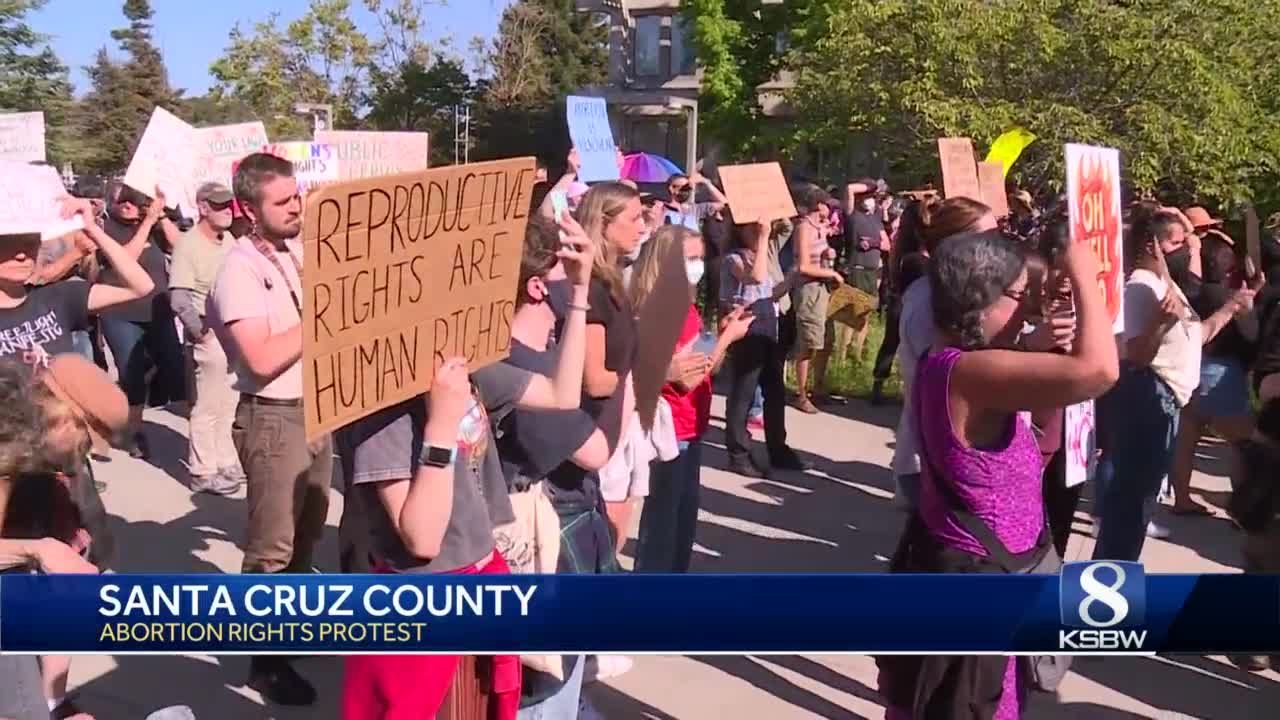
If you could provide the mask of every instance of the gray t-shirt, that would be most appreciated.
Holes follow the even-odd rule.
[[[394,572],[446,573],[482,561],[494,550],[493,528],[515,520],[489,417],[505,414],[525,392],[533,374],[502,362],[471,373],[476,398],[458,430],[453,506],[439,555],[427,561],[407,551],[376,492],[377,483],[414,478],[423,441],[422,434],[427,420],[425,404],[420,396],[371,415],[338,431],[338,443],[348,490],[360,493],[360,503],[367,513],[374,554]]]

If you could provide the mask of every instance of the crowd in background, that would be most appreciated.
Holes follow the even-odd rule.
[[[31,236],[0,238],[0,565],[14,572],[96,572],[110,567],[113,548],[92,467],[113,441],[141,459],[151,452],[141,428],[143,408],[184,401],[190,405],[188,468],[192,492],[247,493],[243,573],[310,572],[327,513],[330,481],[337,471],[345,488],[338,563],[344,573],[616,573],[623,541],[638,524],[635,572],[687,572],[694,554],[704,437],[710,426],[714,378],[723,382],[728,470],[753,478],[809,467],[787,442],[786,406],[813,415],[848,402],[827,383],[832,356],[860,358],[873,317],[882,316],[886,335],[876,354],[872,402],[881,403],[896,360],[903,380],[903,402],[892,468],[905,525],[891,568],[903,572],[1053,572],[1064,554],[1082,489],[1065,481],[1064,413],[1074,404],[1096,400],[1099,453],[1091,464],[1098,559],[1136,560],[1148,535],[1165,532],[1153,518],[1163,491],[1177,514],[1205,513],[1188,492],[1195,446],[1208,430],[1233,443],[1240,461],[1231,513],[1245,532],[1245,570],[1280,571],[1276,494],[1267,471],[1280,461],[1280,295],[1280,246],[1267,237],[1259,266],[1207,211],[1136,202],[1126,211],[1123,334],[1115,336],[1098,284],[1099,265],[1088,245],[1072,242],[1062,204],[1015,191],[1007,219],[975,200],[892,193],[883,181],[865,177],[831,188],[796,182],[793,219],[739,224],[722,190],[701,174],[674,175],[654,194],[627,181],[581,184],[574,154],[563,177],[535,185],[515,296],[510,358],[478,370],[453,357],[436,369],[431,392],[370,415],[317,442],[305,439],[302,382],[302,201],[290,162],[256,153],[241,160],[231,188],[213,182],[198,189],[195,221],[184,229],[159,192],[150,197],[120,183],[78,188],[62,207],[86,228],[48,243]],[[491,713],[499,718],[592,716],[581,685],[627,671],[626,657],[357,656],[346,659],[342,703],[344,718],[433,717],[461,673],[484,663]],[[1017,658],[990,657],[880,658],[881,686],[891,717],[934,716],[947,708],[980,708],[980,717],[1017,717],[1031,688],[1053,684]],[[646,428],[638,416],[634,371],[645,339],[638,321],[672,252],[682,254],[689,296],[654,422]],[[66,695],[67,658],[2,658],[0,717],[84,717]],[[285,657],[253,657],[247,684],[273,703],[309,706],[316,691]],[[1251,656],[1237,662],[1261,670],[1270,660]]]

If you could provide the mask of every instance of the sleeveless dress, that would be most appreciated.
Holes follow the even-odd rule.
[[[920,363],[914,388],[914,401],[920,437],[923,479],[920,490],[919,516],[929,534],[944,547],[981,557],[989,555],[978,541],[957,523],[936,483],[947,482],[965,505],[993,531],[1011,554],[1023,553],[1035,547],[1044,526],[1041,455],[1026,415],[1014,415],[1002,441],[995,447],[980,449],[963,445],[956,435],[949,413],[949,392],[951,373],[963,352],[953,347],[926,353]],[[1002,694],[994,717],[998,720],[1012,720],[1020,717],[1025,693],[1019,682],[1015,656],[1009,658],[1005,667]],[[907,717],[898,708],[891,708],[886,718]],[[944,477],[936,477],[933,468],[940,468]]]

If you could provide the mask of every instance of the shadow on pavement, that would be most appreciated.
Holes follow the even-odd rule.
[[[191,707],[197,720],[302,720],[306,718],[338,718],[341,666],[337,658],[306,659],[297,664],[299,672],[316,686],[320,698],[315,706],[307,708],[264,707],[256,693],[243,689],[242,684],[247,676],[248,658],[235,656],[223,658],[115,656],[116,668],[80,686],[74,693],[78,705],[100,720],[141,720],[155,710],[174,705],[186,705]]]
[[[198,554],[210,550],[209,540],[222,540],[238,545],[243,528],[245,512],[243,499],[196,494],[193,498],[194,509],[182,517],[162,523],[153,521],[127,521],[115,515],[109,515],[108,522],[117,544],[117,558],[112,570],[128,573],[223,573],[222,569],[213,563],[200,558]]]
[[[1146,704],[1172,714],[1197,718],[1213,718],[1228,717],[1239,720],[1273,718],[1280,703],[1280,685],[1269,675],[1245,672],[1229,664],[1205,657],[1181,655],[1157,658],[1115,657],[1078,661],[1071,666],[1073,672]],[[1095,717],[1077,714],[1077,705],[1058,706],[1070,709],[1071,714],[1058,715],[1046,713],[1045,717]],[[1127,714],[1114,717],[1132,717]]]
[[[187,467],[188,443],[186,436],[163,424],[145,420],[142,431],[148,442],[150,453],[147,462],[162,471],[176,482],[185,487],[189,486],[189,475]]]
[[[596,713],[590,720],[676,720],[678,719],[627,694],[602,682],[596,682],[583,687],[584,696],[588,697]],[[581,720],[587,720],[588,716],[584,713]]]
[[[799,686],[765,666],[754,657],[734,656],[690,656],[695,660],[740,679],[796,707],[828,720],[862,720],[862,716],[844,708],[825,698]],[[840,676],[844,682],[857,687],[855,695],[876,701],[877,694],[854,680]],[[772,662],[783,658],[767,658]],[[841,691],[849,692],[845,687],[839,687]],[[786,667],[784,662],[776,663]],[[812,661],[804,661],[814,665]]]

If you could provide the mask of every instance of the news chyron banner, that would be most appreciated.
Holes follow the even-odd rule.
[[[1280,575],[1147,575],[1140,564],[1112,562],[1068,563],[1060,575],[583,575],[484,577],[353,575],[136,575],[68,576],[6,575],[0,578],[0,652],[32,654],[90,653],[94,654],[267,653],[310,654],[403,653],[757,653],[1050,654],[1259,653],[1280,650]]]

